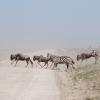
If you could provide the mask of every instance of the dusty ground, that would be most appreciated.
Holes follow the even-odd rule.
[[[10,63],[9,58],[10,54],[15,52],[19,52],[20,50],[0,50],[0,100],[100,100],[99,93],[100,95],[100,91],[99,89],[100,83],[99,78],[97,81],[96,78],[98,78],[100,76],[99,71],[95,73],[94,72],[89,74],[88,73],[90,70],[91,68],[91,72],[94,71],[94,67],[93,63],[94,59],[92,59],[89,61],[82,64],[82,66],[80,66],[80,63],[76,63],[75,67],[77,68],[74,71],[71,67],[66,73],[65,71],[66,67],[64,65],[62,66],[57,66],[61,69],[59,70],[41,69],[39,65],[38,66],[36,62],[35,61],[33,69],[29,64],[28,68],[25,68],[25,62],[19,62],[17,66],[18,67],[11,66]],[[76,61],[75,56],[76,58],[77,53],[79,53],[83,50],[70,49],[72,50],[62,49],[46,49],[44,50],[39,50],[32,52],[32,49],[31,51],[25,50],[27,51],[21,51],[21,52],[26,54],[32,57],[34,55],[38,55],[42,54],[46,57],[46,53],[49,52],[53,54],[65,55],[69,55],[70,56]],[[99,65],[95,65],[96,71],[99,70],[100,70]],[[90,77],[90,76],[95,76],[91,78]],[[88,78],[88,80],[86,79],[84,78]],[[95,87],[97,88],[92,88]],[[85,71],[85,75],[84,73]],[[97,89],[98,87],[98,91]]]

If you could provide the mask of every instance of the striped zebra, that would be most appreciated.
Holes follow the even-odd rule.
[[[73,70],[74,68],[73,64],[75,64],[75,62],[73,61],[74,60],[67,56],[59,56],[53,55],[49,53],[47,53],[47,58],[49,58],[49,61],[53,63],[51,64],[54,64],[54,68],[55,66],[57,69],[57,65],[60,64],[65,64],[67,67],[68,70],[70,64],[71,65],[72,65]]]

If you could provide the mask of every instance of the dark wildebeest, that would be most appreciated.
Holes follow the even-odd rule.
[[[55,65],[53,66],[57,68],[57,65],[60,64],[65,64],[67,67],[68,70],[70,64],[71,66],[72,64],[73,70],[74,68],[73,64],[75,64],[75,62],[73,61],[74,60],[67,56],[56,56],[49,53],[47,53],[47,58],[49,58],[49,61],[53,62],[51,63]]]
[[[16,53],[18,54],[11,54],[10,59],[12,61],[11,65],[12,64],[16,61],[15,66],[17,65],[18,61],[26,61],[27,65],[25,66],[27,67],[29,63],[30,62],[33,68],[33,63],[30,58],[29,56],[24,55],[20,53]]]
[[[42,68],[47,65],[46,69],[48,67],[48,63],[49,59],[41,55],[39,56],[33,56],[33,61],[37,60],[39,65],[42,67]],[[44,66],[41,66],[41,64],[39,63],[44,62],[45,63]]]
[[[83,63],[83,60],[86,60],[92,57],[96,58],[95,59],[95,64],[96,64],[99,57],[98,51],[94,50],[93,49],[91,53],[83,53],[79,55],[77,55],[77,61],[81,60]]]

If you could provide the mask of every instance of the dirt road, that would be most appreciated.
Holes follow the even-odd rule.
[[[57,86],[55,76],[55,71],[47,70],[44,69],[42,70],[38,68],[25,68],[23,63],[23,66],[14,67],[9,65],[9,64],[7,65],[8,62],[7,61],[3,61],[1,64],[0,69],[0,100],[61,100],[61,96],[60,93],[61,95],[59,88]]]

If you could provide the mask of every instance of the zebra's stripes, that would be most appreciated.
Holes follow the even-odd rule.
[[[66,56],[59,56],[53,55],[49,53],[47,54],[47,58],[51,59],[50,60],[54,65],[54,67],[57,67],[58,64],[65,64],[67,67],[68,70],[69,66],[69,65],[73,65],[71,66],[74,68],[73,66],[74,62],[70,57]]]

